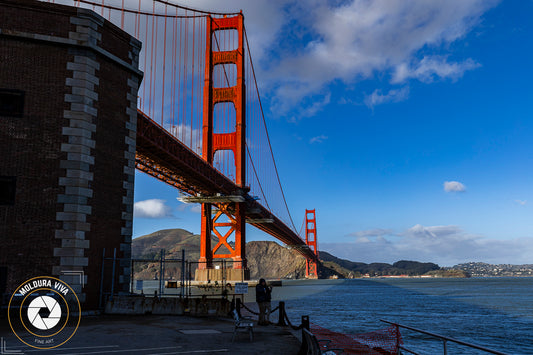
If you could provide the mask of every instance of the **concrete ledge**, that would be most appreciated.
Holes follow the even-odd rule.
[[[210,299],[206,298],[196,298],[192,299],[178,298],[164,298],[137,296],[116,296],[105,304],[105,314],[128,315],[159,314],[162,315],[179,315],[202,316],[227,316],[230,311],[231,304],[229,300],[221,298]]]

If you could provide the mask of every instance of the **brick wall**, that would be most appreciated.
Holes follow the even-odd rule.
[[[19,284],[31,277],[44,275],[59,276],[76,290],[86,309],[96,308],[99,296],[102,254],[104,247],[109,257],[115,248],[118,258],[129,258],[131,254],[131,229],[133,205],[133,186],[136,126],[136,101],[138,85],[142,75],[138,70],[139,42],[91,11],[26,0],[5,1],[0,6],[0,89],[24,91],[24,113],[22,117],[0,116],[0,176],[16,177],[15,205],[0,205],[0,267],[8,267],[7,293],[11,292]],[[129,263],[123,260],[116,268],[115,291],[127,291],[129,284]],[[103,288],[110,290],[109,278]]]

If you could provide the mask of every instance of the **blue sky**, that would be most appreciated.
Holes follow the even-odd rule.
[[[477,1],[471,0],[423,1],[288,1],[203,1],[187,3],[199,9],[232,11],[243,9],[273,148],[289,208],[296,225],[300,226],[306,209],[316,208],[319,248],[340,257],[361,262],[393,262],[403,259],[433,262],[446,266],[469,261],[518,264],[533,263],[533,187],[533,108],[532,73],[533,1]],[[134,237],[169,228],[183,228],[195,233],[200,231],[199,206],[182,204],[176,200],[178,191],[142,173],[136,173]],[[274,240],[248,225],[248,240]]]

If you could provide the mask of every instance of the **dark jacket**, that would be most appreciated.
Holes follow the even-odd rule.
[[[256,289],[256,302],[270,302],[271,300],[271,287],[265,285],[259,284],[257,284]]]

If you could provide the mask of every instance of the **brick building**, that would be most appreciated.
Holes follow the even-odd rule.
[[[9,295],[25,280],[38,276],[55,276],[69,283],[77,292],[85,310],[98,307],[100,289],[109,290],[112,277],[108,275],[102,286],[100,277],[104,248],[107,257],[112,257],[115,249],[117,257],[126,259],[116,263],[114,292],[129,290],[132,222],[135,161],[137,90],[143,74],[137,69],[140,42],[90,10],[27,0],[0,0],[0,292]]]

